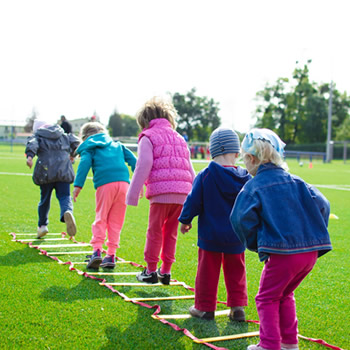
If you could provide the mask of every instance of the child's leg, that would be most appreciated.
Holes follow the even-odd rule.
[[[260,321],[260,346],[267,349],[278,350],[281,348],[281,341],[290,344],[297,344],[297,322],[295,310],[293,291],[301,282],[311,270],[317,258],[317,252],[288,255],[283,255],[271,254],[269,259],[265,265],[261,277],[259,291],[255,299]],[[285,336],[281,337],[287,330],[288,336],[288,343]],[[283,304],[284,310],[280,311]],[[300,255],[305,255],[302,259]],[[283,326],[283,331],[280,330]]]
[[[50,204],[51,196],[53,188],[53,184],[43,184],[45,185],[40,185],[40,194],[41,196],[40,201],[38,205],[38,217],[39,215],[38,227],[45,225],[46,227],[48,224],[48,216],[50,208]]]
[[[167,213],[167,217],[164,223],[162,230],[163,244],[162,243],[161,258],[162,262],[161,273],[170,274],[172,265],[175,261],[176,243],[177,243],[178,227],[179,223],[178,219],[180,215],[183,206],[178,204],[166,204]]]
[[[223,254],[223,269],[225,282],[227,293],[227,306],[231,307],[240,306],[247,306],[248,297],[247,296],[247,286],[246,277],[245,260],[245,256],[244,252],[240,254]]]
[[[157,270],[157,266],[162,245],[162,231],[163,223],[166,217],[167,213],[166,208],[166,204],[156,203],[151,203],[149,211],[149,220],[147,232],[146,237],[146,242],[144,252],[144,258],[147,263],[147,268],[148,272],[154,272]]]
[[[70,184],[65,182],[57,182],[53,184],[54,187],[56,192],[56,196],[59,201],[60,209],[60,221],[64,223],[64,213],[67,211],[73,212],[73,205],[70,193]]]
[[[92,238],[90,242],[93,247],[93,251],[99,250],[101,251],[106,237],[107,221],[108,214],[110,210],[110,208],[113,203],[113,199],[110,195],[110,190],[109,192],[107,184],[97,188],[95,197],[96,205],[96,211],[95,220],[92,225]]]
[[[202,311],[210,312],[216,310],[216,306],[218,285],[223,254],[218,252],[212,252],[204,250],[200,248],[198,250],[198,262],[197,273],[195,283],[195,308]]]
[[[281,301],[280,306],[280,326],[282,342],[284,344],[298,344],[297,331],[297,324],[296,309],[294,295],[294,291],[299,285],[302,281],[310,272],[314,266],[317,260],[318,254],[317,252],[311,252],[309,253],[305,253],[293,255],[293,259],[297,260],[298,264],[304,267],[300,273],[296,275],[294,279],[290,283],[284,292],[284,296]]]
[[[109,193],[113,198],[113,203],[108,214],[107,221],[108,241],[106,242],[107,248],[108,246],[107,253],[109,255],[115,255],[117,247],[119,248],[120,235],[123,225],[127,206],[125,202],[126,198],[126,194],[129,188],[129,184],[125,182],[114,182],[106,185]]]

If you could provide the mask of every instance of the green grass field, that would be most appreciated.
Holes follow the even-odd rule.
[[[181,332],[177,332],[169,326],[151,318],[154,310],[127,302],[94,280],[83,277],[47,257],[38,254],[38,250],[30,248],[26,245],[11,241],[10,233],[36,232],[39,188],[32,183],[31,170],[25,166],[24,146],[11,147],[2,145],[0,149],[0,199],[1,203],[0,238],[0,297],[0,349],[206,349],[206,346],[196,344]],[[296,291],[297,308],[300,334],[313,338],[322,339],[328,343],[346,349],[350,349],[350,299],[349,295],[350,267],[349,251],[350,247],[350,165],[335,161],[329,165],[316,160],[311,170],[306,162],[301,168],[295,160],[290,160],[288,164],[291,172],[318,186],[331,203],[331,212],[338,216],[338,220],[330,219],[329,228],[334,250],[319,259],[313,271]],[[118,256],[144,265],[143,254],[148,216],[148,200],[142,199],[138,207],[128,207],[126,220],[122,233]],[[179,234],[176,257],[178,261],[173,265],[172,277],[194,287],[197,262],[196,219],[192,231],[186,235]],[[204,338],[259,330],[254,323],[231,324],[226,316],[218,316],[213,323],[196,319],[170,320],[180,327],[187,329],[198,338]],[[91,179],[87,181],[75,205],[74,212],[78,227],[77,241],[89,242],[91,235],[91,225],[94,219],[94,191]],[[262,265],[254,253],[246,252],[249,302],[246,312],[249,320],[258,320],[254,299],[257,292]],[[115,287],[130,297],[185,295],[190,293],[181,287],[124,287]],[[152,305],[160,304],[163,314],[186,314],[194,300],[147,302]],[[65,230],[64,224],[60,223],[58,202],[54,195],[51,204],[49,232],[60,232]],[[217,342],[213,345],[230,349],[242,350],[259,340],[255,338]],[[299,349],[321,349],[326,347],[301,339]],[[220,278],[218,300],[226,301],[224,282]],[[116,271],[137,271],[141,269],[128,265],[118,265]],[[61,260],[83,261],[83,257],[72,256],[61,258]],[[121,280],[135,282],[135,276],[125,276]],[[195,164],[196,172],[206,165]],[[225,305],[218,305],[219,310],[225,309]]]

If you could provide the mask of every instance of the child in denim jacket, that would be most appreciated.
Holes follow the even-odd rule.
[[[268,129],[253,129],[245,135],[241,146],[243,159],[248,171],[254,178],[245,185],[237,198],[230,217],[234,229],[242,243],[250,250],[257,252],[261,261],[266,262],[261,276],[259,291],[255,299],[260,321],[260,343],[256,345],[249,345],[248,350],[273,350],[298,349],[296,306],[295,307],[294,291],[302,281],[310,272],[319,257],[332,249],[327,227],[330,210],[329,202],[317,189],[311,186],[298,177],[287,172],[283,158],[284,144],[276,134]]]

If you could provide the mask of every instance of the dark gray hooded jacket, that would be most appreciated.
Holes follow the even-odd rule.
[[[65,134],[63,129],[58,125],[53,125],[48,127],[38,129],[35,134],[28,138],[25,152],[27,156],[34,158],[35,154],[38,158],[34,169],[33,180],[35,184],[40,185],[56,182],[64,182],[73,183],[75,175],[70,158],[80,143],[79,138],[72,134]]]

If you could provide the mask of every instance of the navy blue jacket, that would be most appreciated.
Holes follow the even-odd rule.
[[[181,223],[190,224],[195,216],[198,216],[198,246],[202,249],[209,251],[236,254],[242,253],[246,248],[241,243],[232,228],[229,218],[233,205],[238,194],[242,187],[251,177],[246,170],[240,167],[224,167],[212,161],[208,167],[202,170],[195,178],[192,189],[185,202],[179,220]]]
[[[32,157],[33,159],[36,154],[38,158],[36,162],[33,174],[33,182],[38,185],[48,184],[49,183],[62,182],[73,183],[75,175],[70,158],[79,145],[80,141],[74,134],[65,134],[63,129],[58,125],[51,125],[53,126],[39,128],[32,136],[28,138],[25,152],[28,157]]]
[[[242,243],[250,250],[257,252],[261,261],[266,260],[271,253],[278,254],[293,254],[314,251],[318,251],[319,257],[332,249],[329,234],[327,228],[330,211],[329,201],[314,187],[306,183],[300,178],[271,163],[267,163],[260,166],[255,177],[245,185],[237,198],[230,217],[231,222]]]

